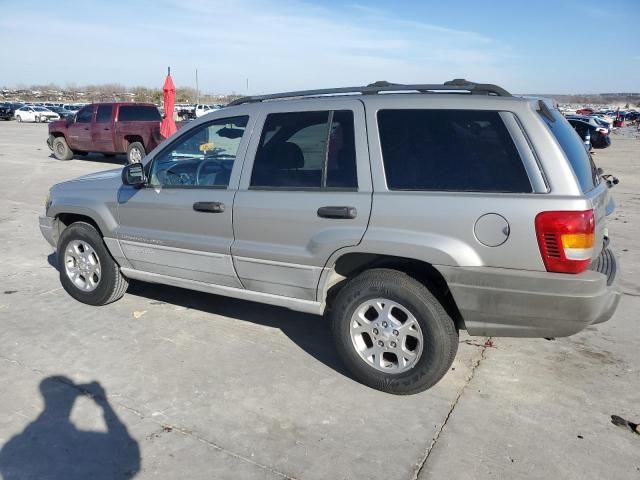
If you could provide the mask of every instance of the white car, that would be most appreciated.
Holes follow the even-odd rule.
[[[56,113],[47,109],[47,108],[39,106],[33,106],[25,105],[15,111],[15,117],[18,122],[47,122],[60,119],[60,116]]]
[[[214,106],[210,105],[202,104],[198,104],[195,108],[195,114],[196,118],[200,117],[216,110],[218,110],[218,108]]]

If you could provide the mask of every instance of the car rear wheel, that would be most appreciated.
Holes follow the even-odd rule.
[[[129,164],[137,163],[141,163],[142,159],[146,156],[146,152],[144,146],[141,142],[131,142],[128,148],[127,155],[127,159]]]
[[[73,157],[73,151],[69,147],[64,137],[56,137],[53,142],[53,152],[55,157],[60,160],[71,160]]]
[[[373,269],[363,273],[348,282],[338,295],[331,313],[332,328],[338,351],[346,366],[356,379],[373,388],[395,394],[414,394],[425,390],[436,384],[448,371],[456,355],[458,344],[458,334],[454,323],[443,307],[426,286],[404,273],[388,269]]]
[[[57,253],[60,278],[63,287],[67,293],[80,302],[92,305],[105,305],[121,298],[127,290],[128,280],[121,273],[118,265],[108,251],[99,232],[90,224],[83,222],[77,222],[72,224],[63,231],[59,240]]]

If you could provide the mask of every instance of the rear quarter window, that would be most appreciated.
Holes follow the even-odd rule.
[[[161,121],[161,117],[157,108],[153,106],[126,105],[119,108],[118,119],[120,121]]]
[[[387,185],[390,190],[460,191],[489,192],[512,192],[525,193],[533,191],[529,179],[516,147],[498,111],[440,110],[431,110],[406,109],[402,110],[380,110],[377,115],[379,132]]]
[[[548,111],[552,118],[548,118],[544,115],[540,115],[558,142],[565,154],[580,185],[582,192],[586,193],[592,190],[597,184],[597,177],[595,165],[586,150],[583,141],[566,118],[556,109]]]

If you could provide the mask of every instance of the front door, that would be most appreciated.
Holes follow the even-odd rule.
[[[112,111],[113,107],[111,104],[98,104],[97,108],[95,121],[92,125],[92,139],[94,147],[93,147],[96,152],[104,152],[109,153],[114,152],[113,133]]]
[[[235,274],[232,262],[230,248],[233,241],[232,212],[233,199],[238,185],[243,153],[246,149],[249,116],[241,115],[228,118],[221,118],[197,125],[183,132],[171,143],[147,162],[145,166],[149,180],[148,186],[138,189],[123,185],[119,194],[118,216],[119,220],[118,239],[125,255],[135,269],[165,276],[239,288],[243,287]]]
[[[251,141],[234,207],[234,221],[235,241],[231,249],[236,269],[245,289],[315,301],[319,277],[330,255],[341,248],[358,244],[364,235],[371,210],[372,193],[363,104],[355,99],[323,100],[310,109],[309,101],[302,102],[284,112],[277,102],[263,104],[257,125],[261,126]]]
[[[92,134],[91,130],[93,117],[94,105],[92,104],[86,106],[79,110],[75,117],[74,121],[68,128],[68,143],[70,148],[75,151],[92,151]]]

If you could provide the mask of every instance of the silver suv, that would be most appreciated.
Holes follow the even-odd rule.
[[[191,123],[156,148],[139,164],[86,176],[52,187],[40,225],[43,235],[57,250],[61,283],[71,296],[90,305],[102,305],[123,297],[130,278],[286,307],[296,311],[330,315],[337,349],[355,378],[376,389],[407,395],[430,388],[444,376],[456,355],[459,329],[481,336],[553,337],[570,335],[611,318],[617,306],[616,260],[608,248],[605,216],[612,207],[607,186],[570,124],[545,100],[516,98],[498,86],[456,80],[442,85],[402,85],[380,82],[368,86],[247,97]]]

